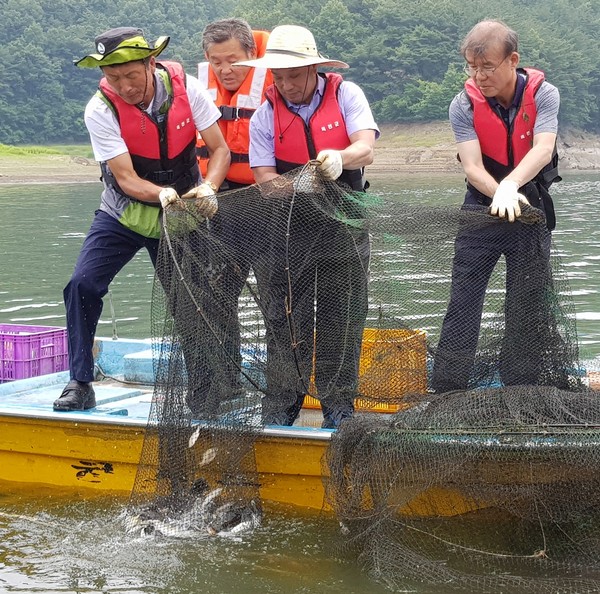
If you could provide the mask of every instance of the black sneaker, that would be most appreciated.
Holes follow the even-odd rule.
[[[96,407],[95,393],[91,383],[80,382],[76,380],[71,380],[63,390],[59,398],[54,402],[53,407],[54,411],[79,411]]]
[[[344,408],[340,410],[331,409],[325,406],[323,412],[324,419],[322,423],[321,428],[328,429],[338,429],[341,423],[346,419],[351,417],[354,412],[354,408]]]
[[[264,400],[262,413],[264,425],[293,426],[301,410],[305,398],[304,394],[288,394],[280,396],[278,401],[270,401],[266,407]],[[278,403],[291,401],[294,403],[284,409],[273,407]]]

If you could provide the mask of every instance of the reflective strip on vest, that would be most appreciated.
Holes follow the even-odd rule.
[[[198,79],[204,89],[205,87],[214,103],[217,99],[217,88],[209,88],[209,62],[202,62],[198,64]]]
[[[261,104],[263,100],[263,92],[268,69],[262,68],[253,68],[251,87],[248,94],[237,94],[235,103],[235,107],[244,108],[257,109]],[[210,73],[210,66],[209,62],[202,62],[198,64],[198,78],[203,87],[207,89],[213,101],[217,102],[217,88],[209,86],[211,80]]]

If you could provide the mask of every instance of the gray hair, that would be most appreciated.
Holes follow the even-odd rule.
[[[506,56],[518,51],[518,34],[501,20],[490,19],[479,22],[473,27],[465,37],[460,47],[460,53],[465,59],[468,52],[475,58],[484,56],[491,47],[498,45],[503,47]]]
[[[229,18],[215,21],[207,25],[204,30],[202,36],[202,50],[207,53],[211,45],[225,42],[234,39],[238,40],[243,50],[249,55],[256,49],[256,44],[250,26],[245,20],[238,18]]]

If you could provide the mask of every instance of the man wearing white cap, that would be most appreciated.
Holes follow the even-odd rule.
[[[214,194],[224,179],[230,163],[230,153],[217,122],[220,112],[196,79],[186,76],[181,65],[174,62],[157,63],[156,58],[168,45],[170,37],[162,36],[151,46],[139,28],[120,27],[105,32],[95,38],[96,51],[75,62],[76,66],[87,68],[99,67],[103,75],[98,90],[86,106],[85,119],[95,157],[101,166],[104,187],[100,205],[84,242],[72,276],[64,291],[67,320],[70,372],[71,380],[54,403],[55,411],[85,410],[97,405],[92,382],[94,378],[93,341],[102,310],[102,300],[115,276],[140,249],[146,248],[154,265],[157,259],[161,224],[161,208],[181,198],[195,199],[200,212],[209,219],[217,211],[217,203]],[[201,179],[195,152],[196,130],[201,132],[211,155],[206,177]]]
[[[366,189],[362,170],[373,161],[374,144],[379,132],[365,95],[357,85],[334,73],[322,74],[317,71],[319,65],[348,69],[347,63],[323,57],[318,51],[312,33],[301,26],[284,25],[275,28],[270,35],[264,56],[260,59],[238,62],[239,66],[263,67],[271,69],[275,84],[266,91],[267,99],[251,118],[249,158],[257,183],[261,184],[315,159],[324,178],[341,182],[360,192]],[[323,428],[334,428],[353,413],[353,401],[357,394],[358,369],[362,336],[368,305],[367,296],[369,237],[365,228],[355,237],[338,221],[332,221],[324,236],[341,238],[334,260],[320,258],[318,246],[310,245],[312,264],[305,273],[304,281],[312,274],[313,286],[302,286],[292,278],[292,292],[302,290],[316,294],[316,320],[312,319],[312,306],[304,316],[298,311],[294,317],[298,343],[313,345],[312,334],[316,331],[315,381],[324,416]],[[303,386],[270,385],[263,405],[266,411],[265,422],[292,425],[304,401]],[[267,379],[273,376],[273,367],[294,366],[289,337],[285,348],[281,338],[269,344]],[[280,279],[272,278],[269,310],[284,311],[288,280],[283,273]],[[286,391],[294,391],[286,400],[291,403],[282,414],[274,403]],[[301,368],[312,367],[312,349],[305,349]]]

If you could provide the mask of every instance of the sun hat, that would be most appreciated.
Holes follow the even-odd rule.
[[[264,56],[258,59],[236,62],[233,66],[241,66],[260,67],[270,69],[302,67],[317,64],[327,65],[336,68],[349,68],[348,64],[344,62],[330,59],[321,55],[318,51],[313,34],[306,28],[293,25],[282,25],[273,29],[268,39]]]
[[[111,29],[99,35],[95,39],[96,53],[90,54],[79,60],[75,60],[74,64],[79,67],[88,68],[121,64],[146,58],[150,56],[158,56],[167,46],[170,40],[169,36],[160,36],[152,47],[145,38],[142,29],[131,27],[120,27]]]

